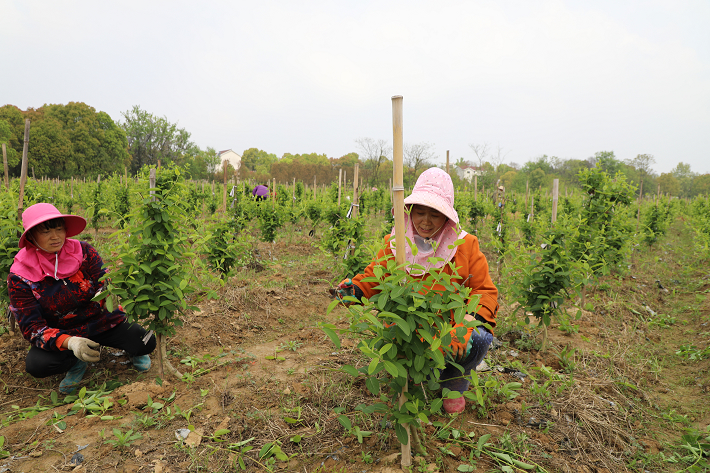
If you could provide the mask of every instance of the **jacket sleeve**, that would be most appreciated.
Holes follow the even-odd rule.
[[[389,244],[390,234],[384,238],[385,247],[379,250],[376,258],[365,268],[364,273],[359,274],[352,278],[353,283],[362,291],[364,297],[370,298],[380,291],[375,288],[380,284],[376,282],[362,281],[363,278],[375,277],[374,268],[377,264],[386,268],[387,261],[393,257]]]
[[[27,341],[39,348],[49,351],[59,351],[57,344],[57,340],[60,335],[67,334],[63,331],[49,326],[43,315],[42,308],[34,294],[32,289],[28,283],[17,275],[11,273],[8,278],[8,288],[10,303],[9,309],[13,314],[24,337]]]
[[[466,235],[466,244],[468,264],[468,274],[472,276],[465,285],[471,289],[471,294],[481,296],[477,313],[479,315],[493,326],[496,325],[496,317],[498,309],[498,291],[496,287],[493,283],[489,273],[489,267],[486,258],[480,249],[478,239],[472,235]]]

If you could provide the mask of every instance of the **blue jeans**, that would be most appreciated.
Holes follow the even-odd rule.
[[[473,331],[469,341],[470,351],[464,360],[460,364],[464,370],[462,373],[459,368],[448,364],[440,374],[440,383],[442,388],[447,388],[452,391],[463,392],[467,391],[470,383],[467,378],[471,371],[485,358],[494,335],[484,328],[479,326]]]

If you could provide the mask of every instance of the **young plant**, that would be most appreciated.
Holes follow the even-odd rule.
[[[141,433],[134,433],[132,429],[130,429],[124,433],[118,428],[113,428],[112,431],[114,437],[106,440],[104,443],[113,445],[119,448],[125,448],[130,447],[133,441],[143,438]]]
[[[174,335],[176,326],[182,325],[179,314],[195,308],[188,305],[186,296],[192,292],[190,269],[198,260],[190,248],[190,240],[194,237],[185,232],[189,227],[186,215],[179,204],[183,179],[179,168],[163,168],[157,178],[155,188],[150,190],[155,194],[145,196],[140,207],[131,216],[130,223],[112,236],[127,235],[127,240],[120,247],[118,258],[120,262],[114,270],[106,276],[108,281],[107,290],[95,297],[95,301],[103,300],[109,293],[120,299],[130,322],[147,323],[149,328],[158,335],[158,355],[161,377],[164,378],[164,367],[177,377],[183,377],[169,362],[165,353],[166,337]],[[108,310],[114,310],[110,298],[106,302]]]
[[[470,289],[459,283],[462,278],[454,269],[448,266],[426,272],[426,268],[415,265],[411,270],[423,272],[422,277],[411,277],[404,267],[398,267],[391,257],[374,266],[374,277],[362,280],[378,283],[379,292],[370,299],[363,298],[362,303],[348,307],[353,317],[349,331],[360,336],[359,350],[372,361],[360,369],[347,365],[342,369],[354,376],[364,376],[366,388],[374,395],[380,397],[382,402],[370,406],[370,411],[386,412],[394,426],[399,441],[403,444],[409,442],[407,425],[417,425],[420,421],[426,423],[430,415],[440,411],[444,401],[440,398],[434,399],[424,393],[423,384],[427,383],[430,389],[437,389],[440,371],[453,359],[450,344],[454,335],[461,341],[469,328],[481,325],[478,321],[464,321],[466,313],[475,313],[480,296],[470,296]],[[340,341],[333,325],[323,323],[322,328],[339,348]],[[380,396],[380,377],[382,370],[389,375],[389,392]],[[357,302],[354,297],[345,297],[345,302]],[[339,302],[335,301],[328,308],[329,313]],[[452,323],[452,313],[455,323],[461,327],[455,329]],[[402,404],[397,403],[400,392]],[[407,386],[410,378],[413,385]]]
[[[529,323],[529,313],[538,320],[540,325],[544,327],[544,336],[541,350],[546,350],[547,334],[547,328],[551,322],[551,317],[555,314],[560,313],[560,307],[569,295],[568,290],[573,287],[572,272],[573,261],[569,258],[565,244],[565,232],[561,230],[551,230],[543,237],[544,242],[539,250],[531,255],[528,263],[519,274],[519,279],[512,284],[511,288],[516,299],[520,304],[517,310],[521,309],[525,311],[525,324]]]

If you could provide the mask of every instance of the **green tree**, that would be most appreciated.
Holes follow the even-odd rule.
[[[28,168],[34,170],[37,177],[44,176],[57,177],[56,170],[64,168],[71,159],[72,143],[59,121],[51,118],[48,118],[31,124],[31,145],[28,149]]]
[[[54,172],[46,175],[65,178],[78,175],[94,177],[100,174],[105,175],[123,170],[124,166],[128,165],[130,157],[126,150],[128,145],[125,133],[105,112],[97,112],[95,108],[81,102],[71,102],[65,105],[59,104],[44,105],[40,110],[44,113],[44,120],[54,120],[61,124],[62,129],[71,144],[70,152],[61,159],[52,162],[54,166]],[[34,148],[34,138],[31,145],[30,149]]]
[[[595,153],[594,159],[595,165],[604,171],[611,176],[615,175],[619,171],[621,170],[621,163],[615,156],[614,151],[603,151]]]
[[[691,171],[690,165],[682,162],[680,162],[671,170],[671,174],[678,180],[680,190],[677,195],[683,197],[691,197],[693,194],[692,190],[693,184],[693,180],[696,174]]]
[[[710,195],[710,174],[705,174],[698,176],[694,179],[693,186],[693,190],[696,195],[702,195],[706,196]]]
[[[680,189],[681,189],[679,181],[672,173],[662,173],[657,180],[658,184],[660,184],[660,188],[662,193],[667,193],[673,196],[678,196],[680,193]]]
[[[251,148],[244,151],[242,154],[241,166],[250,171],[256,172],[260,174],[269,174],[271,165],[279,161],[276,155],[256,148]]]
[[[10,128],[9,131],[4,131],[7,133],[6,144],[17,152],[21,156],[23,144],[24,124],[24,119],[22,111],[15,106],[9,104],[0,107],[0,120],[4,120]]]
[[[530,172],[529,179],[529,187],[531,191],[537,189],[541,186],[545,184],[546,175],[542,168],[536,168]]]
[[[131,164],[131,171],[136,172],[145,165],[157,165],[159,159],[163,165],[173,162],[179,165],[184,164],[186,160],[198,153],[199,149],[190,139],[190,133],[174,124],[168,121],[167,117],[159,117],[141,109],[137,104],[132,109],[122,113],[124,120],[120,125],[126,133],[130,153],[132,157]]]
[[[6,152],[8,163],[8,167],[11,168],[17,166],[20,159],[20,154],[12,146],[11,142],[14,137],[14,132],[13,128],[8,121],[0,118],[0,144],[6,144]]]

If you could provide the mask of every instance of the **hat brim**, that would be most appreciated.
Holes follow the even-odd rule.
[[[59,215],[50,215],[46,218],[35,223],[23,233],[19,241],[19,248],[23,248],[28,244],[27,237],[28,233],[36,226],[50,220],[57,218],[63,218],[64,220],[66,232],[66,237],[68,238],[81,234],[86,227],[87,223],[85,218],[75,215],[69,215],[61,214]]]
[[[413,192],[411,195],[404,199],[404,204],[407,205],[415,205],[414,204],[426,206],[435,209],[457,224],[459,223],[459,218],[455,209],[443,198],[428,192]]]

